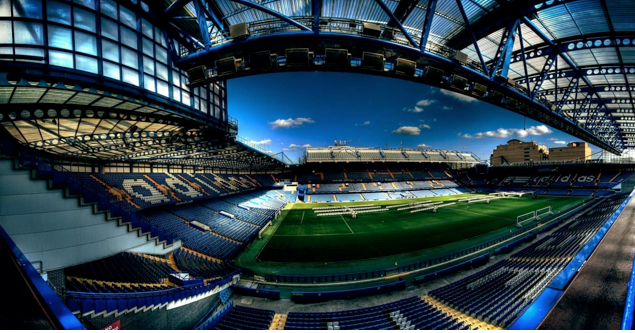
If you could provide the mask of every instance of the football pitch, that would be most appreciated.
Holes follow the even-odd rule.
[[[327,206],[348,206],[372,204],[382,206],[422,201],[445,201],[471,195],[456,195],[458,196],[385,201],[317,204],[294,204],[265,234],[265,238],[251,250],[250,260],[264,266],[268,264],[317,263],[321,264],[367,260],[426,250],[451,247],[464,248],[472,243],[483,240],[483,236],[497,237],[516,228],[516,217],[548,206],[557,214],[576,207],[589,197],[544,196],[534,199],[528,196],[521,198],[513,197],[477,203],[457,202],[455,205],[439,208],[437,213],[426,211],[412,213],[408,210],[397,211],[395,207],[387,211],[359,214],[356,220],[349,215],[318,216],[312,208]],[[242,256],[238,261],[245,264],[247,258]]]

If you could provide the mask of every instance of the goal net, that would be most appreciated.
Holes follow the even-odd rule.
[[[522,227],[523,222],[532,221],[536,219],[536,211],[533,211],[519,216],[517,218],[517,227]]]

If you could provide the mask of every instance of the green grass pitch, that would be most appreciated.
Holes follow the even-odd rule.
[[[339,215],[324,217],[318,217],[311,208],[320,206],[356,205],[373,203],[379,206],[426,200],[449,200],[458,196],[377,202],[338,203],[328,204],[295,204],[278,225],[274,226],[275,232],[260,245],[260,250],[253,260],[263,263],[335,263],[345,261],[356,261],[391,256],[456,244],[485,235],[515,227],[517,216],[548,206],[556,213],[576,206],[584,200],[590,198],[545,196],[534,199],[528,197],[493,200],[488,205],[484,202],[472,203],[459,202],[455,205],[440,208],[436,214],[429,211],[411,213],[407,210],[397,211],[393,208],[385,212],[359,214],[357,219],[351,219],[350,215]]]

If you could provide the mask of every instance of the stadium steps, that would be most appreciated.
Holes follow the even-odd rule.
[[[178,287],[177,285],[172,283],[167,280],[169,279],[164,279],[162,283],[153,284],[151,283],[142,283],[122,282],[118,282],[98,280],[77,277],[71,276],[66,276],[66,280],[73,281],[84,284],[90,284],[102,286],[116,287],[120,288],[125,287],[129,288],[152,287]]]
[[[180,249],[205,259],[219,264],[223,262],[222,260],[211,256],[207,255],[201,253],[185,247],[181,245]]]
[[[275,314],[270,325],[269,330],[284,330],[287,318],[288,315],[279,314]]]
[[[121,217],[116,217],[112,216],[110,210],[99,210],[97,202],[87,202],[83,195],[75,195],[70,193],[70,189],[68,184],[59,186],[55,186],[53,182],[52,176],[46,177],[39,177],[35,169],[28,167],[22,167],[18,159],[11,158],[12,164],[12,169],[17,170],[24,170],[29,171],[29,178],[34,181],[46,181],[46,187],[50,190],[61,189],[63,197],[67,199],[77,199],[79,206],[93,206],[93,215],[104,214],[106,221],[117,221],[117,227],[123,226],[126,227],[128,232],[136,232],[138,237],[146,237],[147,242],[154,242],[156,246],[160,246],[164,249],[171,248],[173,243],[168,244],[165,240],[160,240],[158,236],[152,236],[150,232],[143,232],[141,227],[133,228],[131,222],[124,222]]]
[[[486,330],[502,330],[502,328],[489,324],[481,320],[477,319],[457,310],[456,310],[429,296],[425,296],[420,299],[433,307],[452,317],[452,319],[457,319],[465,325],[471,325],[471,329]]]
[[[248,175],[245,174],[244,176],[259,187],[262,187],[262,184],[253,178],[252,178]],[[274,180],[275,182],[275,179]]]
[[[398,189],[394,183],[395,182],[391,182],[391,184],[394,189]]]
[[[174,252],[170,252],[168,256],[168,262],[170,266],[170,267],[176,271],[180,271],[180,270],[176,264],[176,262],[174,256]]]
[[[179,175],[176,176],[180,178],[193,188],[198,191],[203,193],[208,196],[211,194],[208,192],[200,185],[191,181],[179,174]]]
[[[365,191],[367,190],[366,184],[364,183],[362,183],[362,186]]]
[[[409,176],[413,179],[415,179],[414,175],[413,175],[409,169],[405,169],[407,170],[407,174],[409,174]]]
[[[199,175],[204,178],[208,181],[213,185],[225,191],[230,192],[230,189],[227,188],[219,182],[215,180],[211,179],[203,174]]]
[[[386,169],[388,173],[391,177],[392,179],[396,179],[395,178],[392,172],[386,167]]]
[[[150,177],[148,175],[144,174],[143,176],[148,180],[160,191],[165,195],[169,195],[173,197],[175,200],[180,202],[182,200],[176,196],[173,192],[169,190],[165,187],[161,185]]]
[[[371,172],[369,171],[368,170],[368,174],[371,180],[373,180],[373,177]]]
[[[348,180],[348,177],[346,172],[344,171],[343,170],[344,179],[347,180]]]
[[[618,172],[614,177],[609,180],[609,183],[612,183],[621,173],[622,172]]]
[[[365,201],[366,200],[362,194],[363,193],[359,193],[359,194],[363,201]]]

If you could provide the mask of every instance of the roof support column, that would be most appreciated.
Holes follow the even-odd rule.
[[[406,30],[399,20],[395,17],[391,10],[387,7],[383,0],[376,0],[376,2],[382,9],[390,18],[392,20],[396,23],[397,28],[403,33],[413,47],[418,48],[420,47],[417,44],[414,40]]]
[[[312,5],[313,25],[313,32],[318,35],[320,28],[319,23],[319,19],[321,14],[322,2],[322,0],[312,0]]]
[[[483,70],[486,76],[489,76],[489,71],[481,53],[476,39],[469,20],[462,5],[461,0],[456,0],[457,5],[460,11],[467,29],[468,31],[474,47],[477,54],[481,63]]]
[[[193,0],[200,32],[202,40],[206,48],[209,48],[211,45],[211,41],[209,33],[207,29],[207,21],[206,16],[202,8],[202,4],[197,0]]]
[[[421,51],[425,51],[426,46],[431,28],[431,24],[436,10],[437,0],[428,0],[427,8],[426,11],[426,15],[422,29],[422,33],[419,45]]]
[[[515,41],[516,33],[517,28],[520,23],[520,20],[515,20],[506,28],[501,39],[495,58],[493,62],[494,66],[491,71],[490,76],[492,80],[501,67],[501,76],[506,78],[508,74],[510,64],[513,51],[513,46]]]

